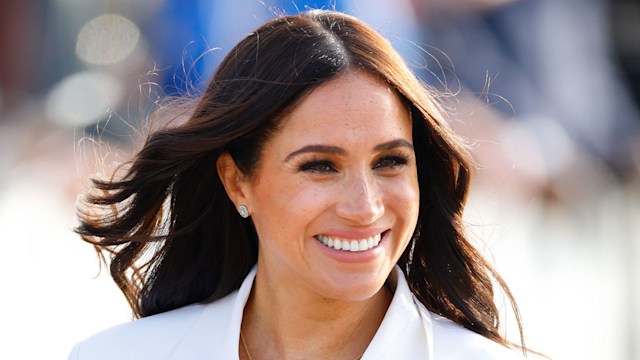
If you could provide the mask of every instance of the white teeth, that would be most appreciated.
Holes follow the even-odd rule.
[[[359,241],[359,248],[360,250],[364,250],[369,249],[368,243],[369,242],[365,239]]]
[[[324,235],[317,235],[316,239],[321,242],[326,246],[338,250],[349,251],[353,252],[364,251],[371,249],[377,246],[381,239],[381,233],[376,235],[365,239],[354,240],[339,238],[332,238],[328,236]]]
[[[359,244],[357,240],[351,240],[350,245],[350,250],[353,252],[360,251]],[[363,250],[367,249],[365,248],[366,249],[361,249]]]

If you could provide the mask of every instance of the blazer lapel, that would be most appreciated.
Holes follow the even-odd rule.
[[[255,265],[241,285],[240,289],[213,303],[206,305],[200,317],[188,331],[168,358],[173,360],[198,359],[239,360],[238,352],[239,336],[244,307],[249,297],[256,273]]]

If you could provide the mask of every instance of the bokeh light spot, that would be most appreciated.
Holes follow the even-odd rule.
[[[47,117],[55,123],[70,126],[84,126],[91,125],[107,115],[108,111],[117,107],[121,100],[123,91],[123,86],[117,78],[107,72],[94,70],[88,70],[71,75],[64,79],[53,88],[47,97],[46,108]]]
[[[114,64],[123,60],[134,51],[140,36],[140,32],[137,26],[130,20],[120,15],[112,14],[106,14],[97,17],[87,22],[79,32],[76,45],[76,53],[79,58],[91,64],[104,65]]]

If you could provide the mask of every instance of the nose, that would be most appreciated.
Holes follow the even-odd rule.
[[[381,194],[377,184],[373,183],[365,174],[359,176],[355,176],[351,181],[347,181],[341,194],[336,207],[336,212],[338,216],[360,225],[368,225],[373,223],[381,217],[384,213],[384,207]]]

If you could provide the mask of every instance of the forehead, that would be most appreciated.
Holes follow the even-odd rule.
[[[411,142],[411,123],[407,107],[403,102],[397,92],[387,84],[371,74],[361,71],[345,73],[319,86],[308,95],[283,119],[283,123],[279,133],[276,137],[294,146],[300,142],[319,141],[323,143],[349,140],[354,143],[357,139],[365,140],[382,140],[388,138],[404,138]]]

